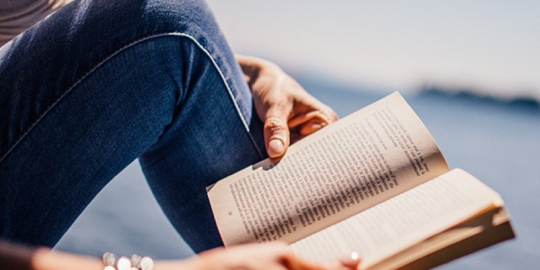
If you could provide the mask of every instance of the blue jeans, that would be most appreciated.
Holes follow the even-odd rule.
[[[197,252],[222,244],[214,222],[205,191],[206,186],[265,157],[262,124],[254,112],[251,94],[234,57],[208,8],[201,0],[81,0],[68,5],[0,49],[0,209],[0,238],[33,245],[53,246],[99,191],[118,173],[134,159],[139,158],[147,180],[161,206],[175,228]]]

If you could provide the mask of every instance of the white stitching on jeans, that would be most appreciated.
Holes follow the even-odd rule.
[[[134,41],[120,48],[100,62],[82,76],[65,92],[42,113],[16,141],[0,159],[0,164],[11,152],[26,136],[40,121],[40,120],[74,88],[83,81],[86,77],[113,57],[124,50],[136,44],[153,38],[169,36],[185,37],[191,40],[207,55],[218,72],[225,86],[238,114],[251,141],[262,159],[263,155],[255,140],[251,134],[249,127],[245,120],[235,99],[230,87],[225,78],[221,70],[211,55],[194,37],[184,33],[172,32],[168,33],[163,33],[150,35]]]
[[[193,37],[189,35],[180,33],[172,33],[173,36],[177,34],[186,37],[190,39],[207,55],[218,72],[222,80],[225,85],[230,97],[243,124],[250,139],[251,139],[252,143],[259,154],[262,159],[264,156],[262,153],[255,140],[252,136],[250,132],[249,125],[247,124],[235,99],[231,89],[224,76],[221,70],[209,52]],[[256,115],[251,117],[257,117]]]

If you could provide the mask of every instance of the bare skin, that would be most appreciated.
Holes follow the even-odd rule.
[[[323,270],[328,269],[306,261],[296,256],[288,249],[284,243],[275,242],[266,244],[252,244],[239,246],[231,248],[218,248],[201,253],[198,257],[182,260],[156,261],[154,270]],[[48,249],[44,248],[40,248],[33,251],[27,250],[29,256],[25,259],[20,256],[21,261],[14,262],[14,257],[2,256],[5,251],[0,248],[0,264],[11,266],[16,264],[20,265],[19,267],[7,268],[15,270],[68,270],[72,269],[81,270],[101,270],[104,268],[103,263],[99,259],[60,252],[52,252]],[[338,270],[345,269],[356,269],[360,260],[347,260],[347,262],[337,263],[332,269]]]

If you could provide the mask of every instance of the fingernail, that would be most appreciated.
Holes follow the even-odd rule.
[[[312,124],[312,129],[314,130],[318,130],[322,128],[324,126],[320,123],[314,123],[316,124]]]
[[[356,252],[351,252],[350,256],[340,259],[341,264],[346,267],[348,268],[355,269],[357,268],[360,262],[360,258],[358,253]]]
[[[269,142],[269,146],[268,153],[270,157],[278,157],[283,155],[284,153],[284,146],[282,141],[278,139],[274,139]]]

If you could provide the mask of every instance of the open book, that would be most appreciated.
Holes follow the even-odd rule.
[[[208,187],[208,194],[219,231],[226,246],[244,243],[257,243],[279,240],[289,243],[293,251],[302,257],[325,264],[330,264],[354,251],[360,253],[362,269],[426,269],[513,237],[514,233],[499,195],[465,171],[458,169],[450,170],[440,150],[424,125],[400,94],[394,93],[311,135],[291,146],[283,159],[276,163],[269,159],[244,169]]]

